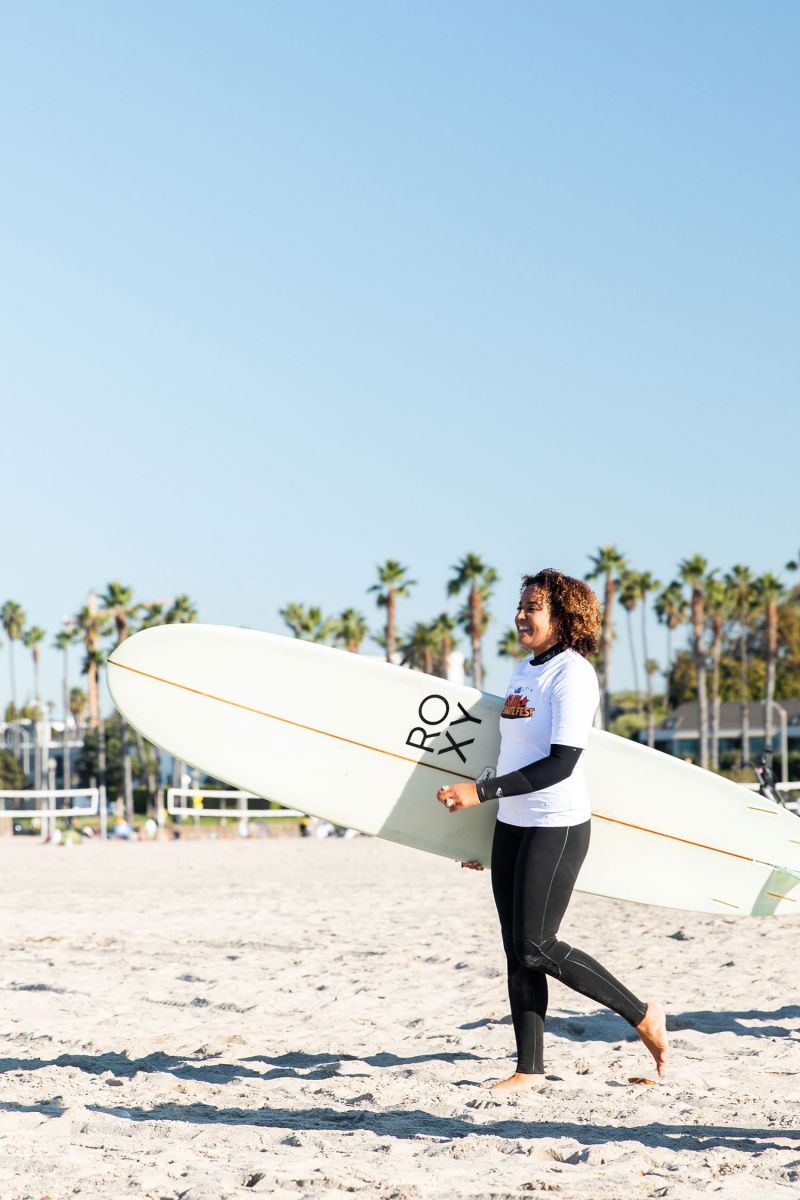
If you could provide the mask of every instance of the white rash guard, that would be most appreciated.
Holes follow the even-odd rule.
[[[498,776],[520,770],[548,756],[553,744],[585,750],[599,701],[599,688],[596,673],[590,663],[575,651],[566,649],[539,665],[531,660],[522,661],[511,676],[500,721],[501,749],[497,767]],[[590,818],[591,812],[581,755],[570,777],[543,790],[500,798],[498,820],[517,827],[578,825]]]

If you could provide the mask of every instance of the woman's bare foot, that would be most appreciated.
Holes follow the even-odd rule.
[[[509,1078],[499,1081],[491,1086],[491,1093],[496,1094],[508,1095],[526,1091],[536,1086],[542,1079],[542,1075],[521,1073],[517,1072]]]
[[[663,1078],[666,1072],[666,1068],[669,1058],[669,1052],[666,1025],[666,1013],[664,1007],[658,1002],[648,1002],[644,1019],[636,1028],[637,1033],[654,1058],[658,1075]]]

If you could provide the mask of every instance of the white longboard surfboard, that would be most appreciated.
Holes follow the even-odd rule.
[[[120,643],[108,661],[108,681],[115,704],[128,721],[152,742],[222,781],[287,806],[369,834],[456,859],[488,862],[497,808],[495,801],[450,815],[434,798],[444,781],[473,780],[498,761],[500,698],[365,657],[280,636],[217,626],[173,625],[147,629]],[[614,735],[593,730],[585,759],[593,815],[592,845],[576,886],[582,891],[639,902],[730,915],[800,913],[800,820],[778,805],[706,771]]]

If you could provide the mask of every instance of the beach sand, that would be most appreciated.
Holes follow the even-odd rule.
[[[796,1197],[800,1192],[800,1019],[798,920],[706,917],[576,895],[561,930],[566,939],[594,954],[644,998],[660,996],[669,1008],[673,1059],[667,1080],[655,1086],[628,1083],[629,1076],[655,1077],[651,1059],[623,1020],[553,982],[545,1077],[537,1091],[496,1101],[485,1086],[514,1068],[504,971],[488,873],[470,873],[445,860],[376,841],[274,839],[54,847],[7,837],[0,842],[2,878],[0,1056],[0,1198],[132,1197],[196,1200],[263,1195],[286,1197],[585,1197]]]

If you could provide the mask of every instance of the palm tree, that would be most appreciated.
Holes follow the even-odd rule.
[[[647,743],[652,749],[654,745],[655,725],[652,679],[658,668],[650,669],[654,661],[649,657],[647,635],[647,601],[650,594],[661,587],[661,583],[649,572],[645,571],[638,574],[638,584],[641,602],[642,624],[642,637],[643,653],[647,691]]]
[[[148,603],[141,604],[139,623],[139,630],[149,628],[167,623],[167,611],[162,602]]]
[[[193,623],[197,620],[198,613],[196,607],[186,594],[180,594],[174,598],[168,610],[162,616],[164,600],[151,602],[144,607],[149,614],[148,620],[154,623],[176,624]],[[147,763],[148,812],[151,812],[154,804],[157,787],[153,757],[146,754],[144,740],[140,735],[138,744],[142,761]],[[182,760],[173,759],[173,782],[175,786],[182,786],[185,764]]]
[[[328,641],[335,629],[335,622],[329,618],[324,618],[320,608],[312,606],[307,609],[304,605],[292,602],[278,612],[296,638],[316,643],[323,643]]]
[[[765,749],[772,750],[774,731],[773,718],[773,710],[778,641],[778,602],[785,597],[785,589],[782,583],[774,574],[767,572],[756,581],[756,594],[764,611],[766,640],[767,664],[765,695]]]
[[[602,545],[594,556],[590,556],[592,567],[586,577],[589,581],[600,578],[605,579],[605,596],[603,608],[602,643],[600,662],[601,702],[601,716],[603,727],[607,729],[610,718],[610,672],[613,635],[613,606],[616,589],[616,580],[626,566],[626,559],[614,546]]]
[[[478,555],[468,552],[461,561],[452,568],[455,574],[447,585],[447,595],[454,596],[467,589],[468,593],[466,604],[459,614],[458,619],[470,639],[472,654],[472,682],[476,688],[481,689],[483,684],[483,669],[481,649],[481,640],[490,620],[487,606],[491,595],[491,589],[498,579],[495,569],[484,564]]]
[[[129,635],[129,620],[139,612],[140,605],[133,602],[133,589],[116,581],[109,583],[101,600],[105,608],[105,614],[114,621],[116,632],[116,645],[121,644]],[[130,748],[128,723],[120,713],[120,731],[123,778],[123,793],[126,818],[132,826],[134,813],[132,766]]]
[[[69,740],[70,693],[69,688],[69,646],[74,642],[74,633],[65,628],[56,634],[53,645],[57,649],[62,651],[62,689],[63,711],[62,773],[64,788],[69,788],[71,783]]]
[[[699,710],[700,764],[706,770],[709,764],[708,753],[708,701],[706,675],[706,652],[703,642],[705,626],[704,598],[708,565],[707,561],[702,555],[697,554],[690,558],[683,560],[679,566],[679,576],[691,588],[691,619],[693,630],[693,654],[695,665],[697,694]]]
[[[109,619],[105,611],[98,610],[96,593],[92,589],[88,596],[87,603],[67,625],[76,631],[84,645],[85,654],[81,673],[87,674],[87,683],[89,722],[91,726],[97,728],[100,724],[100,705],[99,672],[104,660],[100,650],[100,640],[108,627]]]
[[[416,581],[407,578],[408,567],[403,566],[396,560],[389,559],[381,566],[377,566],[378,582],[367,589],[368,593],[375,592],[377,606],[386,608],[385,645],[386,661],[394,662],[396,634],[396,601],[398,597],[404,598],[410,594],[410,589],[416,585]]]
[[[667,663],[665,673],[665,681],[666,699],[668,705],[671,686],[672,660],[671,647],[671,637],[673,631],[685,622],[687,614],[687,604],[683,592],[682,585],[677,581],[673,580],[657,595],[655,603],[655,610],[658,621],[666,626],[667,636]]]
[[[188,595],[180,594],[174,598],[164,617],[164,623],[170,624],[191,623],[197,622],[198,611]],[[159,614],[166,601],[154,601],[149,603],[144,607],[152,613]]]
[[[755,590],[755,581],[751,569],[743,564],[736,564],[723,578],[731,596],[732,615],[737,624],[739,633],[740,681],[740,694],[742,737],[742,752],[743,762],[750,758],[749,735],[749,711],[750,691],[748,673],[748,643],[750,620],[758,603]]]
[[[19,758],[19,727],[16,718],[17,714],[16,687],[13,650],[14,642],[22,637],[25,623],[25,613],[21,606],[14,601],[8,600],[0,611],[0,620],[9,640],[9,660],[12,704],[15,716],[13,733],[14,739],[14,755]]]
[[[433,674],[434,662],[434,655],[437,649],[437,639],[432,626],[423,622],[418,622],[413,626],[399,647],[402,665],[409,666],[417,670],[423,671],[427,674]]]
[[[34,787],[38,789],[42,786],[42,750],[40,734],[41,724],[44,715],[41,703],[39,683],[39,672],[40,652],[39,645],[45,636],[45,631],[39,627],[33,626],[28,630],[23,632],[22,637],[23,645],[31,651],[33,663],[34,701],[35,718],[32,722],[34,733]]]
[[[284,608],[279,610],[279,615],[291,631],[294,637],[299,639],[303,637],[303,632],[307,622],[306,610],[304,605],[294,602],[290,602]]]
[[[711,696],[711,770],[719,770],[720,700],[720,666],[723,632],[732,609],[732,597],[724,582],[714,577],[712,573],[707,579],[705,589],[705,611],[710,623],[712,634],[711,651],[712,673]]]
[[[621,571],[617,581],[617,585],[619,589],[618,598],[626,613],[629,642],[632,660],[637,711],[640,716],[642,712],[641,692],[639,685],[638,665],[632,626],[632,614],[641,598],[641,589],[639,579],[639,574],[635,571],[626,568]]]
[[[80,687],[71,687],[69,694],[69,711],[75,724],[76,730],[81,737],[83,733],[84,723],[88,705],[86,693]]]
[[[345,649],[352,653],[358,653],[360,645],[368,635],[369,631],[366,620],[362,614],[349,607],[341,613],[339,617],[334,620],[333,638],[335,642],[344,645]]]
[[[107,658],[98,644],[86,650],[82,667],[82,673],[87,675],[87,681],[89,724],[98,731],[98,783],[101,789],[106,789],[106,728],[100,705],[100,674]],[[89,617],[87,621],[87,628],[84,632],[84,645],[88,639],[92,619],[91,614],[91,606],[87,606],[89,610]],[[94,599],[93,592],[89,599]],[[95,706],[93,711],[93,696]]]
[[[645,658],[645,672],[647,680],[648,694],[648,713],[647,736],[647,743],[650,748],[654,748],[655,744],[655,720],[653,698],[653,677],[659,673],[660,667],[657,659],[649,658]]]
[[[113,619],[115,625],[118,645],[127,638],[129,630],[129,620],[138,612],[140,605],[132,601],[133,589],[116,581],[108,583],[106,591],[101,598],[107,616]]]
[[[36,709],[39,714],[37,719],[41,719],[42,713],[39,683],[39,672],[40,654],[39,645],[46,635],[44,630],[37,626],[33,626],[22,634],[22,640],[25,647],[31,650],[33,665],[34,689],[34,696]]]
[[[459,641],[453,636],[457,628],[457,622],[455,618],[446,612],[442,612],[431,624],[431,630],[436,642],[434,673],[443,678],[448,678],[451,653]]]

